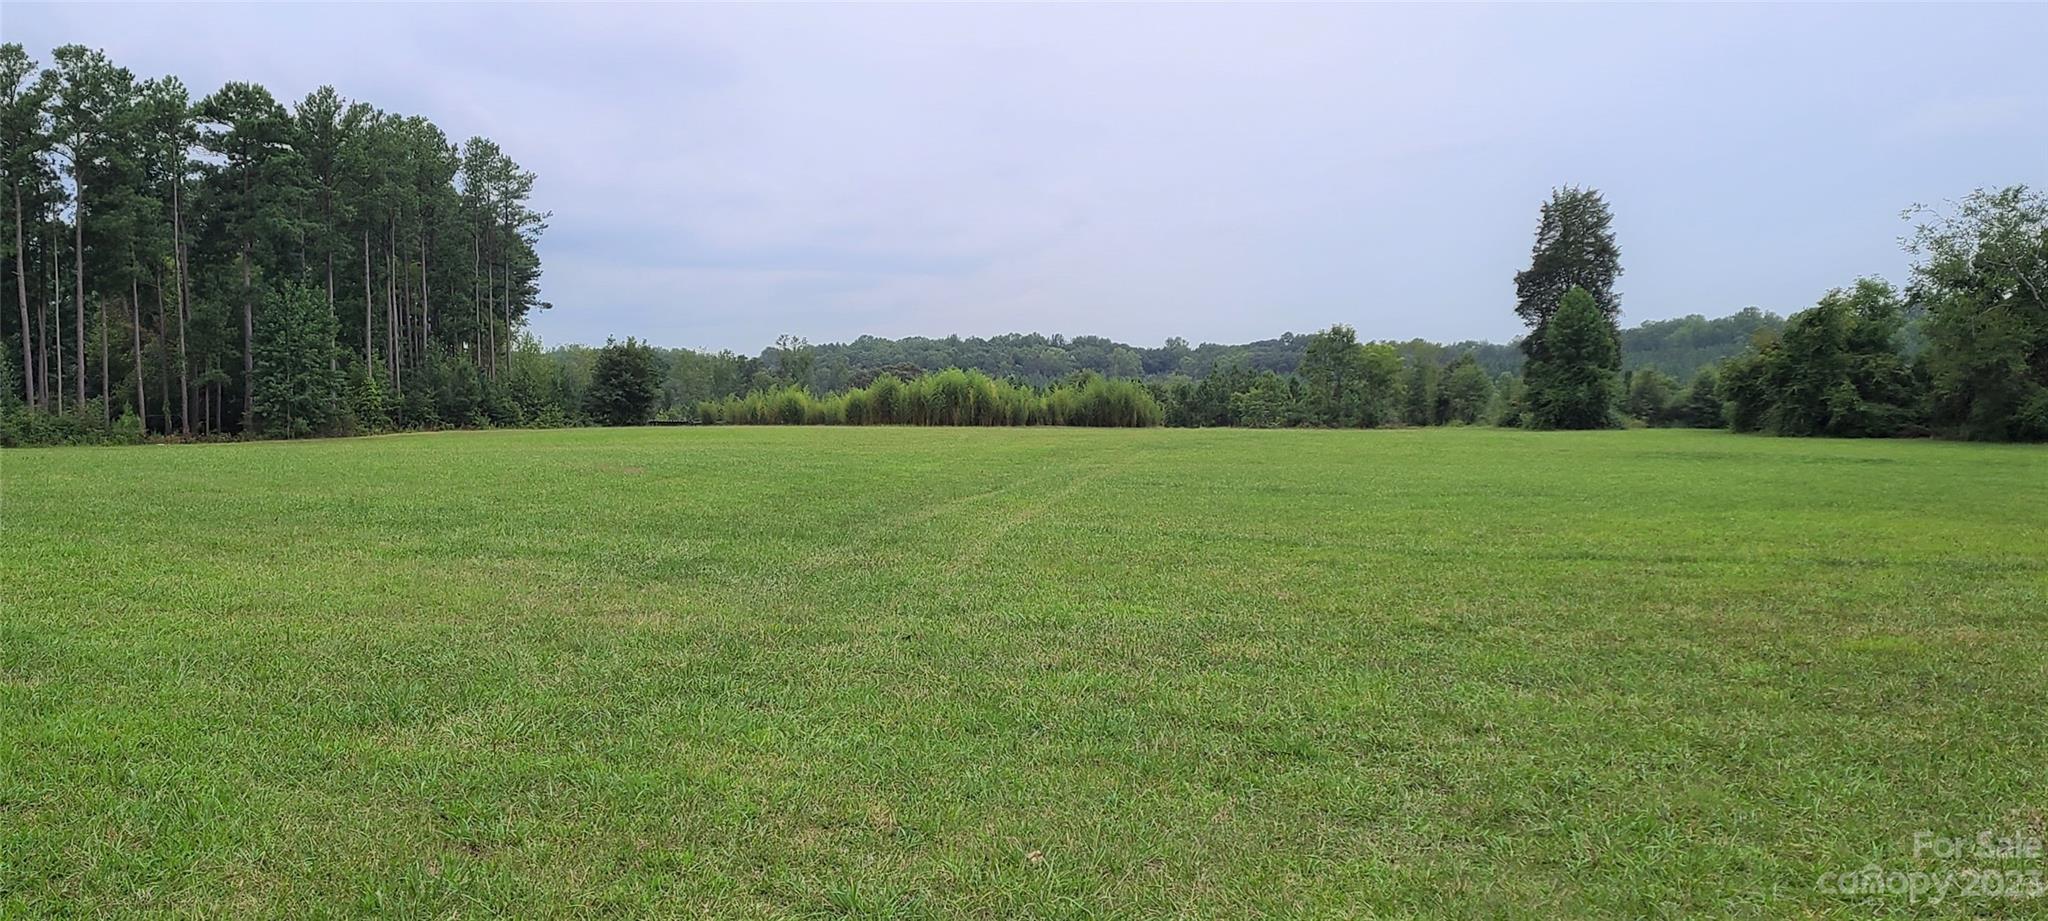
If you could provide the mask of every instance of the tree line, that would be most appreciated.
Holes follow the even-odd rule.
[[[282,436],[367,430],[388,424],[469,423],[440,415],[440,390],[504,390],[526,317],[539,308],[537,242],[548,217],[530,206],[535,178],[486,137],[453,142],[427,118],[388,112],[323,87],[288,105],[254,83],[233,82],[197,99],[175,76],[140,79],[99,52],[75,44],[54,49],[46,66],[18,44],[0,45],[0,261],[15,309],[0,312],[0,339],[7,340],[5,412],[13,440],[47,441],[207,435]]]
[[[1349,325],[1237,345],[1170,340],[1151,349],[1086,335],[876,339],[817,345],[787,335],[756,356],[655,348],[637,340],[544,349],[524,329],[540,302],[538,241],[549,216],[531,207],[535,178],[485,137],[454,143],[428,119],[386,112],[323,87],[288,105],[254,83],[230,83],[196,100],[175,77],[142,79],[78,44],[55,49],[47,66],[10,43],[0,46],[0,276],[15,302],[0,317],[0,445],[129,441],[152,437],[289,437],[435,427],[628,424],[654,420],[715,423],[1106,424],[1269,427],[1488,424],[1545,428],[1687,425],[1789,435],[1953,435],[1983,439],[2048,440],[2048,202],[2025,186],[1974,193],[1944,214],[1920,208],[1908,285],[1863,278],[1786,319],[1754,309],[1713,320],[1692,316],[1619,329],[1621,258],[1607,202],[1595,189],[1559,188],[1541,205],[1528,268],[1515,276],[1516,312],[1529,331],[1511,344],[1362,341]]]
[[[756,361],[729,354],[694,359],[727,365],[721,400],[654,410],[701,422],[849,422],[829,407],[861,403],[878,375],[921,380],[919,361],[971,368],[1018,391],[1109,378],[1143,382],[1163,424],[1179,426],[1317,427],[1476,424],[1568,429],[1670,424],[1789,435],[1874,436],[1948,435],[1993,440],[2048,440],[2048,199],[2023,187],[1973,193],[1945,215],[1926,209],[1908,248],[1918,257],[1904,291],[1878,279],[1861,279],[1784,320],[1753,308],[1716,320],[1692,316],[1619,329],[1621,259],[1608,205],[1597,189],[1559,188],[1541,207],[1529,267],[1516,275],[1516,312],[1530,330],[1513,344],[1514,362],[1484,343],[1362,342],[1349,325],[1236,347],[1168,340],[1160,349],[1138,349],[1096,337],[999,336],[988,339],[876,339],[819,348],[786,336]]]
[[[978,370],[992,377],[1045,385],[1084,371],[1108,377],[1163,381],[1179,376],[1195,381],[1231,367],[1283,375],[1297,374],[1314,333],[1288,333],[1275,338],[1235,344],[1207,342],[1194,345],[1176,336],[1155,348],[1100,337],[1014,333],[983,337],[905,337],[897,340],[866,335],[845,343],[821,343],[811,346],[803,386],[821,393],[866,385],[881,368],[958,368]],[[1687,380],[1700,369],[1743,351],[1755,333],[1782,327],[1783,318],[1753,307],[1713,320],[1700,315],[1644,323],[1622,330],[1624,371],[1647,367]],[[1521,371],[1525,358],[1517,342],[1462,341],[1448,344],[1414,339],[1392,343],[1406,356],[1421,352],[1452,357],[1468,354],[1490,376]],[[755,357],[771,368],[782,350],[772,346]]]
[[[1918,261],[1904,290],[1872,277],[1826,294],[1813,308],[1791,315],[1780,335],[1760,338],[1747,352],[1723,364],[1718,381],[1729,425],[1736,430],[1775,434],[1857,437],[1934,434],[2003,441],[2048,441],[2048,197],[2022,186],[1975,192],[1946,213],[1914,208],[1924,219],[1908,242]]]
[[[1944,212],[1915,205],[1906,215],[1919,218],[1906,247],[1916,257],[1904,289],[1874,277],[1825,293],[1814,306],[1776,323],[1757,323],[1741,353],[1701,368],[1681,390],[1676,379],[1648,366],[1627,377],[1617,376],[1618,357],[1592,333],[1603,325],[1619,350],[1627,340],[1614,330],[1611,283],[1619,273],[1604,204],[1590,190],[1560,189],[1545,208],[1530,269],[1518,277],[1519,311],[1531,324],[1519,419],[1527,424],[1564,428],[1599,428],[1632,416],[1650,424],[1690,424],[1788,436],[1882,437],[1939,435],[1998,441],[2048,441],[2048,196],[2023,186],[1973,192]],[[1564,287],[1554,312],[1542,309]]]

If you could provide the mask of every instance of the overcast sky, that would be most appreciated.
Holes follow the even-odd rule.
[[[756,350],[784,331],[823,341],[857,337],[1038,331],[1104,335],[1152,346],[1170,335],[1228,343],[1350,322],[1367,338],[1506,339],[1518,333],[1511,275],[1525,263],[1538,205],[1555,184],[1592,184],[1611,201],[1623,256],[1623,323],[1756,305],[1787,313],[1863,273],[1904,280],[1903,207],[1952,199],[1980,186],[2048,183],[2048,6],[656,6],[652,5],[54,6],[10,1],[0,8],[0,34],[44,61],[59,43],[96,45],[141,76],[175,73],[200,94],[230,79],[255,80],[289,101],[324,83],[388,110],[428,116],[453,138],[488,135],[539,177],[535,205],[554,214],[543,244],[544,340],[594,342],[631,333],[663,345]]]

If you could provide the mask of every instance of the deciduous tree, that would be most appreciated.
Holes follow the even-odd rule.
[[[1592,188],[1566,187],[1553,190],[1551,198],[1542,206],[1529,268],[1516,275],[1517,313],[1533,331],[1522,342],[1530,359],[1545,358],[1545,328],[1572,288],[1584,290],[1612,332],[1620,314],[1619,296],[1613,288],[1622,271],[1609,208],[1601,194]],[[1612,370],[1619,370],[1619,350],[1614,353]]]
[[[1925,310],[1935,421],[1973,438],[2001,440],[2048,440],[2048,196],[2021,185],[1969,195],[1948,214],[1930,214],[1911,243],[1918,260],[1911,289],[1913,303]]]

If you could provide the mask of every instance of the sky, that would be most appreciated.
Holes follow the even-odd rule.
[[[323,84],[387,110],[430,117],[452,138],[487,135],[538,177],[534,205],[553,214],[542,244],[543,341],[596,343],[630,334],[663,345],[756,352],[784,332],[823,342],[877,336],[1059,332],[1155,345],[1170,337],[1232,343],[1350,323],[1367,339],[1506,340],[1518,334],[1512,275],[1526,265],[1539,206],[1556,185],[1593,185],[1609,199],[1621,251],[1623,324],[1756,306],[1786,314],[1865,274],[1907,279],[1904,209],[2010,184],[2048,185],[2048,6],[1162,5],[46,5],[10,0],[0,7],[0,34],[40,59],[65,42],[99,47],[141,77],[175,74],[200,94],[231,80],[255,80],[290,101]]]

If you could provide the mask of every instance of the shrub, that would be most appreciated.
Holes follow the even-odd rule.
[[[592,369],[590,385],[584,396],[584,412],[594,420],[605,425],[641,425],[652,417],[662,375],[653,348],[630,337],[623,342],[610,341],[600,350]]]

